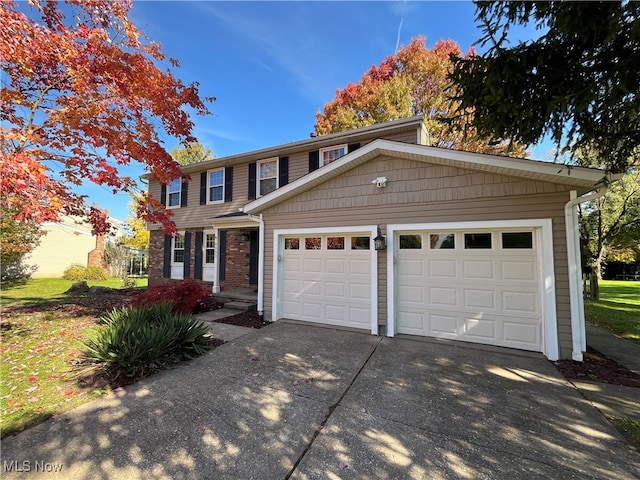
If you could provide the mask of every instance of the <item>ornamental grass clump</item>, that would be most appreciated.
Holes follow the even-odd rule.
[[[190,314],[175,313],[171,304],[164,302],[145,307],[115,309],[101,319],[102,325],[83,342],[83,360],[79,366],[84,370],[99,370],[112,380],[124,375],[130,377],[138,378],[160,369],[165,369],[181,361],[202,355],[212,347],[212,339],[208,332],[208,327]]]

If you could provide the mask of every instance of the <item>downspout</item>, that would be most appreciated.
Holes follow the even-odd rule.
[[[602,197],[607,191],[607,187],[602,187],[587,195],[578,197],[576,190],[570,191],[571,199],[565,204],[565,221],[568,259],[570,298],[570,305],[572,340],[572,360],[583,362],[583,353],[586,349],[586,339],[581,262],[579,235],[579,225],[576,205]]]
[[[265,226],[262,214],[258,216],[249,214],[249,218],[259,223],[259,237],[258,241],[259,245],[258,258],[258,288],[257,309],[260,319],[264,319],[263,303],[264,291],[264,248]]]

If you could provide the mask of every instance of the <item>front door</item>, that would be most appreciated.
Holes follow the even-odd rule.
[[[257,230],[251,230],[249,233],[250,246],[249,253],[249,285],[258,285],[258,266],[259,238]]]

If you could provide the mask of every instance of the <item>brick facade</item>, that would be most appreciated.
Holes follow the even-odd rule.
[[[258,286],[249,284],[249,264],[250,250],[249,229],[235,229],[227,231],[225,267],[225,280],[220,283],[221,290],[227,290],[240,287],[249,288],[254,288]],[[164,233],[160,231],[150,231],[149,261],[148,276],[150,286],[176,281],[163,277],[164,247]],[[189,230],[192,234],[189,248],[190,254],[190,278],[194,278],[195,268],[195,257],[194,253],[195,243],[195,234],[197,230]],[[212,282],[200,282],[208,289],[212,289]]]

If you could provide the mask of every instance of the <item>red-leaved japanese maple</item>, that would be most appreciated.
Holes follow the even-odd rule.
[[[206,103],[214,98],[200,99],[197,83],[186,85],[174,77],[167,65],[178,67],[177,60],[166,59],[159,46],[144,36],[128,18],[132,5],[131,0],[67,0],[60,2],[49,0],[29,0],[28,4],[5,0],[0,3],[0,67],[2,71],[2,86],[0,94],[0,131],[2,139],[2,161],[0,204],[17,213],[17,220],[41,222],[58,219],[61,213],[83,216],[92,222],[95,233],[105,233],[108,227],[104,213],[86,205],[85,197],[74,192],[74,187],[88,180],[116,192],[125,192],[140,196],[138,214],[147,221],[162,224],[168,234],[176,231],[168,213],[157,199],[138,191],[137,179],[121,174],[121,166],[138,163],[162,184],[181,176],[180,168],[163,146],[161,136],[170,135],[185,145],[197,140],[191,134],[193,124],[187,110],[203,115],[208,113]]]

